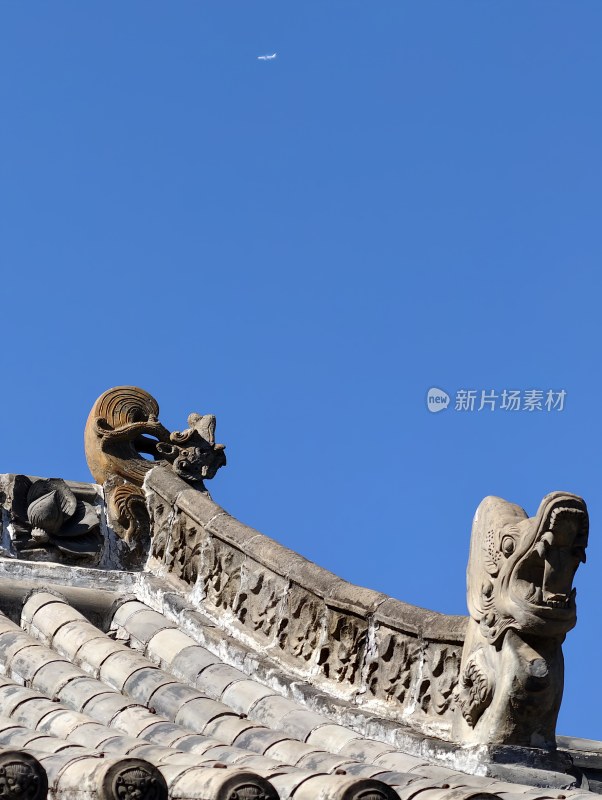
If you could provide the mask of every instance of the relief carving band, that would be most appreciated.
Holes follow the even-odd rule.
[[[413,669],[419,657],[420,649],[419,643],[415,638],[394,632],[378,632],[379,643],[377,657],[369,663],[367,671],[367,682],[368,690],[376,697],[382,697],[387,701],[392,701],[403,704],[408,696],[413,676]]]
[[[496,497],[487,497],[480,505],[474,518],[467,575],[467,596],[470,618],[463,650],[454,724],[455,739],[466,743],[518,745],[553,750],[555,746],[555,727],[563,690],[563,658],[561,646],[567,632],[576,625],[574,576],[579,564],[584,562],[588,538],[588,514],[584,500],[572,494],[556,492],[544,498],[535,517],[531,518],[519,507]]]
[[[85,447],[88,466],[96,481],[104,485],[110,523],[120,537],[126,541],[134,551],[141,550],[149,532],[149,519],[142,487],[147,472],[158,463],[168,466],[181,478],[200,491],[205,491],[204,481],[213,478],[219,468],[227,463],[223,445],[215,443],[215,416],[209,415],[189,414],[187,430],[171,432],[158,421],[159,407],[157,401],[144,390],[131,386],[122,386],[108,390],[97,399],[90,413],[85,430]]]
[[[418,701],[420,706],[425,713],[432,712],[440,716],[445,714],[450,706],[457,686],[460,663],[460,655],[456,648],[451,646],[431,643],[427,648],[425,654],[423,672],[423,678],[418,688]]]

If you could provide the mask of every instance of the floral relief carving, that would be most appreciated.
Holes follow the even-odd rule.
[[[199,562],[202,540],[202,531],[199,531],[198,526],[193,525],[185,517],[181,516],[174,522],[171,530],[172,534],[166,549],[165,562],[171,572],[174,576],[183,580],[191,586],[195,585],[198,575]]]
[[[318,598],[295,586],[288,591],[288,614],[281,619],[278,630],[278,643],[281,648],[289,652],[292,656],[300,658],[305,661],[310,661],[319,644],[322,627],[322,618],[325,608]]]
[[[203,541],[200,548],[202,569],[201,576],[204,594],[207,602],[215,607],[235,611],[236,607],[236,601],[241,585],[241,569],[243,558],[243,554],[211,536]]]
[[[262,569],[255,562],[251,562],[250,566],[244,570],[244,578],[242,586],[237,598],[234,610],[240,621],[255,631],[260,631],[268,637],[273,633],[278,616],[278,607],[282,601],[286,588],[285,580],[266,570]]]
[[[172,511],[171,507],[160,501],[157,496],[152,494],[149,504],[149,510],[153,532],[151,552],[154,557],[159,561],[167,565],[167,550],[170,544],[172,533]]]
[[[405,701],[411,686],[415,665],[419,656],[420,646],[416,639],[397,632],[389,632],[385,630],[379,632],[378,657],[370,663],[368,667],[367,681],[368,689],[374,696],[389,701],[397,701],[401,704]]]
[[[350,615],[332,611],[330,617],[328,642],[320,651],[319,663],[325,676],[341,682],[347,682],[354,684],[359,678],[364,656],[367,637],[367,621]]]
[[[425,654],[422,679],[418,688],[418,702],[424,712],[444,715],[450,707],[458,682],[461,657],[460,649],[451,645],[443,645],[431,643],[427,647]]]

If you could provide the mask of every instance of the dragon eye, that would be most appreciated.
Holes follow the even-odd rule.
[[[501,543],[501,549],[503,553],[506,557],[510,556],[515,550],[515,543],[514,539],[510,536],[503,536]]]

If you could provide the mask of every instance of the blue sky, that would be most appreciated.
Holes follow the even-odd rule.
[[[560,732],[602,739],[602,694],[595,689],[600,651],[601,499],[600,408],[600,306],[602,135],[600,95],[602,7],[598,1],[505,3],[492,0],[344,2],[65,2],[3,3],[0,9],[0,262],[2,266],[3,386],[0,418],[1,470],[88,480],[82,442],[84,422],[94,399],[110,385],[138,384],[158,397],[166,426],[181,429],[190,410],[215,413],[230,462],[210,486],[215,499],[244,521],[346,578],[416,604],[452,613],[465,613],[464,578],[472,515],[482,497],[496,493],[535,513],[542,495],[559,488],[583,494],[593,523],[587,564],[577,576],[579,623],[565,643],[567,674]],[[448,390],[565,389],[563,412],[427,412],[424,395],[432,385]],[[278,59],[263,63],[256,56],[273,51]]]

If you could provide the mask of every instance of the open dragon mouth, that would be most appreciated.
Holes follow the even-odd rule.
[[[578,498],[568,495],[555,495],[537,514],[537,533],[527,553],[521,557],[516,567],[513,581],[516,595],[523,598],[537,613],[559,615],[574,614],[576,590],[572,586],[574,576],[579,564],[585,562],[588,531],[588,518],[584,504]]]
[[[199,448],[190,448],[183,450],[179,456],[173,461],[173,467],[176,473],[182,477],[189,480],[200,480],[211,479],[216,473],[218,469],[226,463],[226,458],[223,445],[214,445],[212,449],[208,450],[202,450]]]

